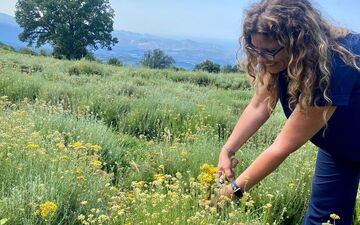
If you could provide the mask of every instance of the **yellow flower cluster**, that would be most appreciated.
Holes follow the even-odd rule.
[[[155,174],[154,176],[154,180],[157,181],[162,181],[166,178],[164,174]]]
[[[99,145],[83,144],[79,141],[78,141],[74,143],[69,145],[70,148],[74,148],[76,150],[91,150],[98,151],[102,150],[102,147]],[[62,148],[64,147],[63,143],[58,143],[57,146],[58,148]]]
[[[215,179],[214,175],[218,172],[218,169],[212,165],[206,163],[202,165],[201,164],[200,169],[202,172],[198,177],[199,182],[202,184],[210,184]]]
[[[38,212],[41,217],[45,219],[46,218],[50,217],[54,215],[57,209],[57,207],[56,203],[51,201],[48,201],[39,205],[39,212]]]
[[[338,214],[333,213],[331,215],[330,213],[330,218],[334,219],[335,220],[339,220],[340,218],[340,216],[336,215]]]
[[[100,167],[102,164],[102,162],[98,160],[92,160],[90,164],[93,166],[98,167]]]
[[[36,149],[40,146],[37,144],[31,143],[27,145],[28,148],[32,149]]]

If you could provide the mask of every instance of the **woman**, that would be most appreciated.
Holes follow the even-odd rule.
[[[247,191],[275,169],[292,153],[309,140],[319,147],[309,206],[302,224],[319,224],[328,221],[331,213],[336,213],[341,218],[336,224],[351,224],[359,181],[360,172],[360,133],[360,61],[358,56],[360,52],[360,35],[331,25],[322,18],[318,10],[314,9],[308,0],[264,0],[252,6],[247,12],[244,20],[242,41],[246,50],[248,74],[254,78],[256,91],[253,97],[241,115],[232,133],[219,154],[218,170],[230,180],[234,177],[231,160],[236,151],[250,138],[269,117],[279,98],[288,119],[272,145],[265,149],[243,173],[221,191],[222,195],[241,197],[243,190]]]

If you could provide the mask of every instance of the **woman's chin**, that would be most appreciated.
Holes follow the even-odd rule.
[[[265,65],[266,69],[266,71],[272,74],[277,74],[285,69],[285,68],[282,67],[277,64],[272,64],[268,65]]]

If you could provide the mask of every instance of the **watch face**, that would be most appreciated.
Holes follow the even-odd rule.
[[[235,179],[232,183],[231,181],[231,186],[235,196],[238,196],[236,197],[241,198],[243,196],[243,192],[241,188],[237,186],[236,182],[235,184]]]
[[[238,196],[236,197],[241,198],[243,196],[243,192],[239,187],[238,189],[234,191],[235,196]]]

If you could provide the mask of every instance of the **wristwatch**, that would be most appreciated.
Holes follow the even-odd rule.
[[[233,180],[231,183],[231,185],[234,195],[238,197],[238,198],[242,198],[243,194],[243,190],[237,185],[236,180]]]

